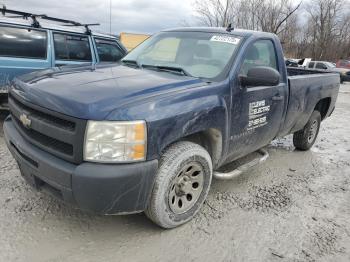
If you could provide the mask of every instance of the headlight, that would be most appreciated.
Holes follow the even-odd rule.
[[[119,121],[88,121],[85,137],[84,154],[84,160],[92,162],[103,162],[107,163],[124,162],[129,162],[142,161],[146,159],[147,134],[147,130],[145,121],[125,121],[127,122]]]

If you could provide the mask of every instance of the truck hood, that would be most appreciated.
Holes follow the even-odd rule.
[[[99,120],[105,119],[110,112],[119,108],[125,107],[131,103],[140,103],[143,101],[159,95],[203,85],[203,81],[197,78],[178,75],[165,72],[160,72],[143,69],[137,69],[117,64],[112,65],[86,66],[54,68],[28,74],[15,79],[10,91],[15,93],[27,101],[36,105],[71,116],[84,119]]]

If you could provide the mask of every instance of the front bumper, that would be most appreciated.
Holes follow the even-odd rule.
[[[39,190],[44,190],[65,201],[75,205],[84,210],[91,211],[95,213],[102,214],[135,213],[145,210],[151,190],[152,190],[154,179],[158,166],[158,161],[155,160],[132,164],[106,164],[84,163],[79,165],[75,165],[54,156],[38,148],[24,140],[17,130],[12,122],[11,117],[8,117],[4,123],[4,134],[7,145],[13,156],[17,161],[21,171],[22,176],[34,187]]]

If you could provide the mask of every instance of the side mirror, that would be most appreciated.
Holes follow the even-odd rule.
[[[275,86],[279,84],[280,79],[280,75],[278,71],[270,67],[265,67],[261,66],[257,67],[254,67],[248,70],[247,76],[240,76],[240,81],[242,86],[245,87],[266,86]]]

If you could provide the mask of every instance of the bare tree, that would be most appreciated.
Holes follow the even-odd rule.
[[[314,45],[313,55],[315,58],[320,59],[327,57],[327,47],[332,45],[335,37],[339,34],[338,28],[339,17],[341,8],[344,2],[341,0],[314,0],[308,5],[307,10],[310,15],[309,23],[313,31],[314,40],[313,47]]]
[[[306,9],[309,14],[308,25],[308,30],[312,36],[307,46],[312,46],[312,50],[305,53],[318,60],[336,60],[343,57],[349,57],[350,53],[349,49],[350,41],[350,32],[349,28],[350,24],[350,16],[349,1],[343,0],[312,0],[308,5]]]
[[[294,1],[288,0],[283,1],[277,0],[260,0],[260,8],[254,9],[254,13],[258,19],[260,24],[261,30],[278,34],[285,30],[285,26],[288,20],[301,6],[302,2],[300,2],[295,6],[291,3]]]
[[[197,18],[200,20],[201,24],[212,27],[224,27],[228,26],[228,24],[234,20],[234,0],[206,0],[202,1],[200,0],[196,0],[194,5],[194,9],[197,15]]]
[[[194,10],[201,25],[220,27],[225,27],[230,23],[239,28],[271,32],[277,34],[281,39],[286,55],[292,57],[309,57],[319,60],[336,60],[340,58],[346,58],[350,57],[350,0],[303,0],[296,1],[292,0],[196,0],[194,4]]]
[[[291,16],[297,11],[301,4],[301,2],[297,5],[293,7],[292,0],[287,0],[283,1],[279,0],[236,0],[238,1],[230,0],[197,0],[194,4],[194,9],[197,15],[197,17],[203,25],[210,26],[226,26],[232,22],[235,26],[242,27],[249,29],[260,30],[276,33],[284,30],[283,27]]]

